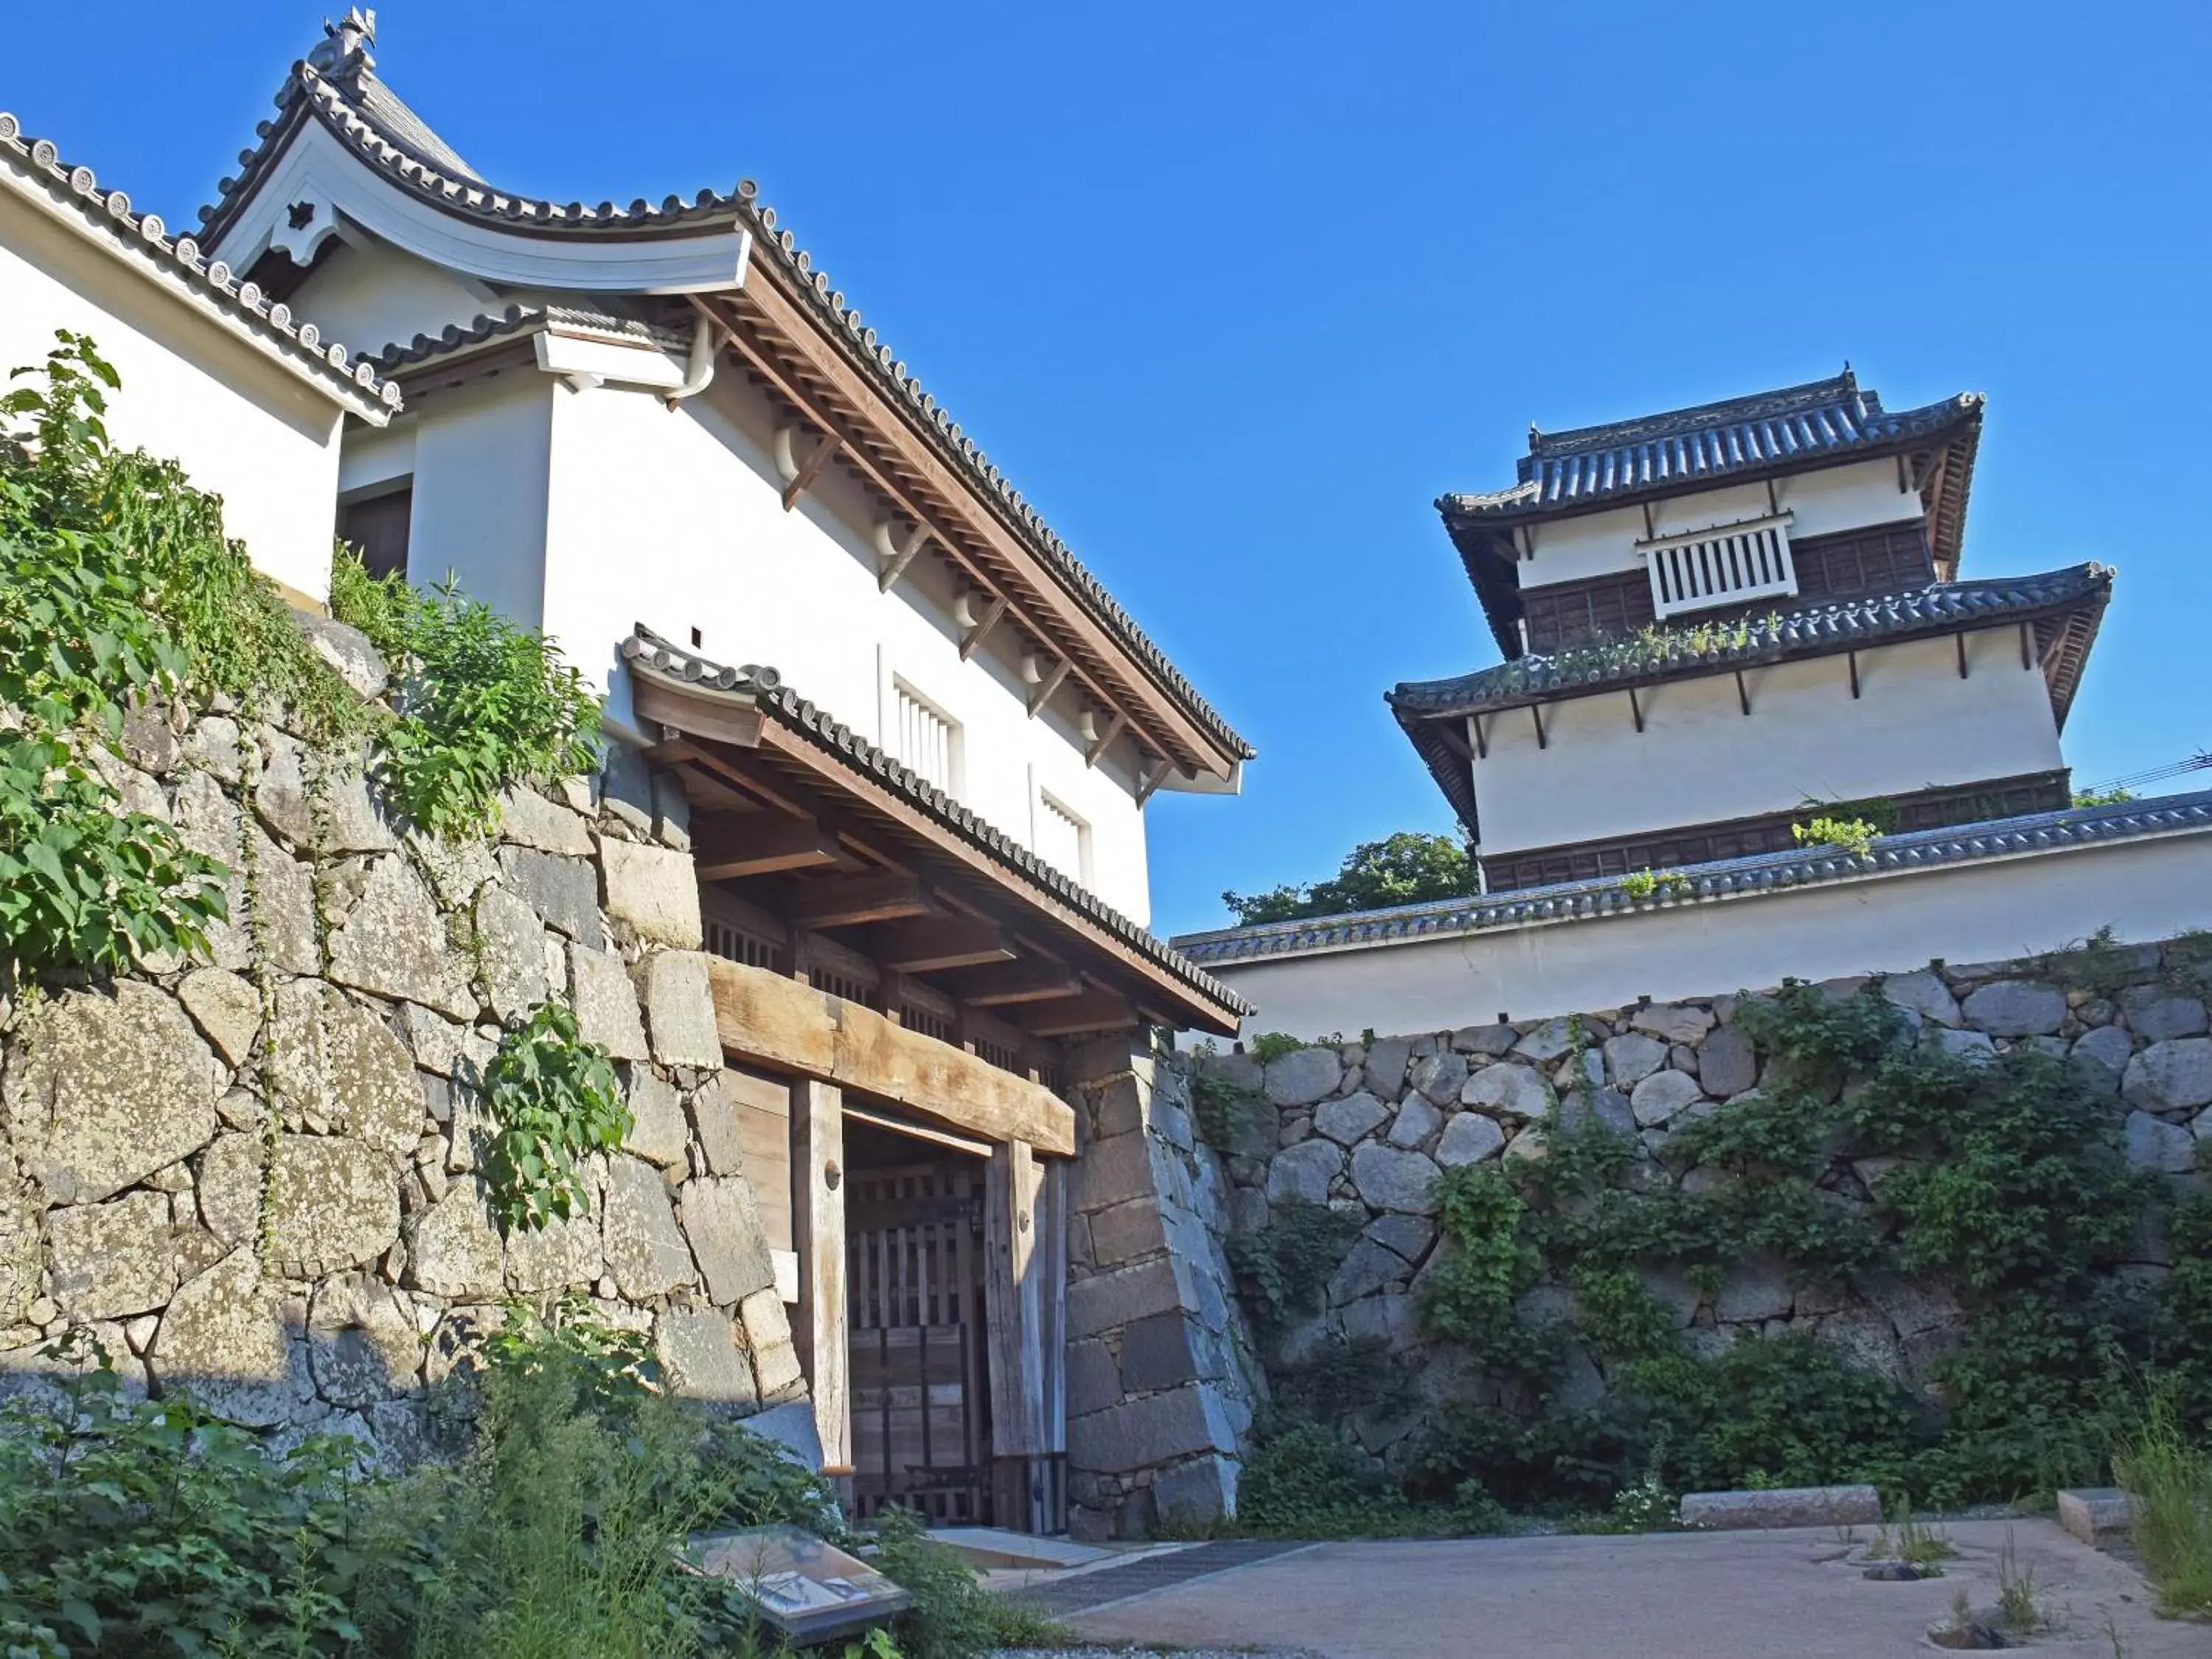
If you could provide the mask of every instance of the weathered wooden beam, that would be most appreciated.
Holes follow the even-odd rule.
[[[918,877],[892,873],[819,878],[801,887],[787,909],[787,918],[797,926],[817,928],[859,925],[931,915],[937,908]]]
[[[1119,712],[1115,712],[1103,732],[1086,749],[1085,758],[1086,768],[1094,767],[1122,731],[1126,724],[1125,719]]]
[[[1011,602],[1005,595],[994,597],[974,625],[965,634],[958,648],[958,653],[963,662],[970,659],[991,632],[1006,615]]]
[[[643,673],[632,676],[633,706],[638,723],[649,730],[655,726],[672,726],[690,737],[709,738],[746,748],[757,747],[763,716],[750,700],[737,694],[680,693]]]
[[[850,1473],[851,1461],[843,1133],[841,1091],[834,1085],[807,1079],[792,1085],[794,1245],[799,1267],[799,1316],[793,1333],[808,1378],[825,1469]]]
[[[1021,1023],[1032,1035],[1043,1037],[1078,1036],[1132,1027],[1139,1022],[1137,1010],[1127,999],[1114,992],[1094,990],[1076,997],[1041,1004]]]
[[[692,831],[695,872],[702,880],[718,880],[836,866],[842,855],[835,835],[814,819],[760,813],[737,817],[726,816],[696,819]]]
[[[888,560],[883,562],[878,575],[879,591],[888,592],[927,543],[931,533],[927,524],[917,523],[910,530],[903,543],[896,547]]]
[[[786,512],[791,511],[813,483],[822,470],[842,447],[842,439],[831,433],[821,438],[800,465],[797,473],[787,484],[782,494],[782,505]]]
[[[1048,959],[1031,958],[978,967],[955,982],[953,993],[957,1000],[976,1007],[999,1007],[1060,1000],[1081,994],[1086,983],[1074,969]]]
[[[1067,678],[1072,670],[1072,663],[1065,658],[1060,659],[1030,695],[1027,710],[1031,719],[1041,714]]]
[[[1044,1345],[1044,1261],[1038,1226],[1043,1172],[1028,1146],[1017,1140],[994,1147],[986,1177],[984,1264],[987,1369],[991,1409],[993,1477],[997,1510],[1004,1523],[1026,1527],[1034,1524],[1044,1495],[1042,1462],[1052,1450],[1047,1421],[1048,1358]]]
[[[1004,1071],[948,1043],[898,1027],[872,1009],[837,1000],[774,972],[717,957],[708,963],[720,1041],[732,1056],[801,1074],[871,1095],[991,1142],[1018,1139],[1050,1155],[1073,1156],[1074,1146],[1073,1109],[1042,1085]]]
[[[904,972],[927,972],[1011,961],[1017,955],[1009,937],[997,924],[972,916],[948,916],[890,921],[873,929],[870,954],[886,966]]]

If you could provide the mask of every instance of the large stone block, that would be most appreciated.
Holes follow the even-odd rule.
[[[1668,1064],[1669,1044],[1657,1038],[1642,1033],[1630,1032],[1610,1038],[1601,1047],[1610,1079],[1617,1087],[1630,1088]]]
[[[2123,1076],[2122,1092],[2130,1105],[2152,1112],[2191,1109],[2212,1103],[2212,1037],[2188,1037],[2158,1042],[2137,1054],[2128,1063]]]
[[[758,1404],[760,1394],[750,1358],[729,1316],[717,1310],[671,1310],[657,1316],[653,1333],[656,1353],[677,1394],[717,1406],[747,1407]]]
[[[406,1237],[407,1255],[405,1282],[413,1288],[437,1297],[465,1301],[495,1300],[505,1293],[503,1247],[478,1182],[472,1177],[455,1182],[445,1196],[409,1220]]]
[[[260,993],[249,980],[220,968],[206,968],[187,974],[179,985],[179,1001],[228,1065],[241,1066],[248,1057],[263,1018]]]
[[[1169,1241],[1159,1204],[1150,1198],[1141,1197],[1098,1211],[1090,1219],[1095,1261],[1102,1264],[1125,1262],[1166,1248]]]
[[[738,1109],[726,1073],[716,1073],[690,1095],[687,1102],[691,1133],[696,1135],[709,1174],[739,1176],[744,1173],[743,1139],[738,1125]]]
[[[341,1408],[366,1409],[406,1391],[415,1384],[423,1356],[424,1341],[411,1307],[380,1280],[362,1273],[326,1279],[315,1289],[307,1332],[311,1374],[321,1397]]]
[[[2131,1030],[2147,1044],[2203,1034],[2209,1030],[2206,1005],[2198,1000],[2172,993],[2160,986],[2136,986],[2122,992],[2119,1004]]]
[[[633,973],[643,1004],[653,1057],[663,1064],[713,1069],[721,1066],[723,1057],[717,1029],[707,956],[694,951],[664,951],[647,955]]]
[[[1501,1152],[1506,1141],[1504,1133],[1492,1119],[1474,1111],[1462,1111],[1449,1120],[1437,1145],[1433,1157],[1441,1167],[1452,1168],[1480,1162]]]
[[[690,855],[670,848],[599,836],[599,854],[605,881],[606,910],[610,918],[628,927],[640,939],[678,950],[695,951],[703,943],[697,881]]]
[[[793,1340],[784,1304],[775,1290],[763,1290],[747,1297],[740,1305],[738,1315],[747,1341],[762,1398],[771,1402],[805,1397],[807,1387]]]
[[[1416,1097],[1406,1101],[1400,1109],[1389,1128],[1386,1138],[1392,1146],[1403,1148],[1419,1147],[1435,1133],[1443,1122],[1443,1113],[1425,1097]]]
[[[2023,981],[1999,981],[1983,986],[1971,993],[1961,1006],[1966,1024],[1997,1037],[2017,1037],[2057,1032],[2068,1012],[2064,993],[2055,987]]]
[[[1176,1387],[1196,1378],[1200,1373],[1193,1352],[1194,1334],[1188,1321],[1180,1309],[1152,1315],[1131,1322],[1124,1331],[1120,1368],[1126,1389],[1140,1393]]]
[[[7,1131],[25,1170],[51,1203],[84,1204],[104,1200],[196,1151],[212,1139],[217,1126],[216,1106],[226,1073],[176,1001],[154,987],[126,979],[111,994],[83,990],[66,992],[31,1024],[27,1054],[19,1046],[8,1064],[3,1091]]]
[[[1356,1302],[1394,1285],[1402,1288],[1411,1272],[1407,1259],[1374,1240],[1364,1237],[1356,1242],[1329,1280],[1327,1289],[1328,1303],[1336,1307]]]
[[[623,1149],[658,1166],[670,1167],[684,1161],[689,1133],[680,1099],[674,1086],[641,1066],[634,1066],[627,1098],[634,1121]]]
[[[1066,1375],[1067,1413],[1073,1417],[1108,1408],[1120,1401],[1123,1393],[1118,1364],[1109,1344],[1103,1339],[1071,1342],[1066,1348]]]
[[[1205,1452],[1235,1453],[1234,1438],[1218,1416],[1207,1411],[1200,1385],[1193,1384],[1122,1403],[1103,1411],[1073,1419],[1068,1425],[1068,1455],[1073,1469],[1123,1474],[1176,1458]]]
[[[1369,1142],[1354,1150],[1351,1160],[1352,1180],[1362,1200],[1370,1207],[1419,1214],[1432,1213],[1436,1207],[1431,1188],[1439,1172],[1437,1164],[1419,1152]]]
[[[546,964],[546,931],[533,908],[523,898],[499,885],[486,885],[476,901],[475,921],[487,996],[494,1014],[504,1023],[518,1020],[546,998],[550,989]]]
[[[1462,1103],[1502,1118],[1528,1120],[1541,1119],[1549,1114],[1553,1095],[1541,1076],[1533,1067],[1501,1060],[1475,1073],[1462,1089]]]
[[[2186,1174],[2197,1168],[2197,1142],[2190,1130],[2141,1110],[2130,1112],[2125,1122],[2125,1144],[2129,1162],[2140,1168],[2174,1174]]]
[[[303,1346],[291,1341],[275,1288],[264,1283],[253,1249],[240,1248],[183,1284],[165,1310],[147,1358],[152,1375],[164,1389],[180,1389],[206,1408],[232,1420],[254,1426],[272,1426],[300,1417],[312,1398]]]
[[[1632,1029],[1673,1043],[1698,1044],[1717,1023],[1711,1009],[1703,1006],[1658,1004],[1639,1008],[1632,1012],[1628,1022]]]
[[[1467,1059],[1454,1050],[1445,1049],[1413,1061],[1407,1081],[1411,1089],[1431,1102],[1439,1105],[1456,1101],[1469,1073]]]
[[[427,885],[404,855],[392,853],[374,861],[361,894],[329,940],[329,978],[386,997],[423,1005],[461,1019],[473,1018],[477,1012],[468,961],[449,943],[444,918]]]
[[[1731,1024],[1713,1030],[1697,1051],[1698,1074],[1705,1094],[1724,1100],[1753,1089],[1758,1079],[1758,1055],[1749,1036],[1740,1027]]]
[[[1334,1048],[1304,1048],[1281,1055],[1266,1065],[1264,1089],[1267,1097],[1280,1107],[1310,1105],[1335,1092],[1343,1074],[1343,1066]]]
[[[165,1306],[178,1283],[168,1200],[161,1193],[137,1190],[111,1201],[57,1210],[48,1218],[49,1256],[55,1301],[72,1322],[123,1318]]]
[[[636,1159],[617,1154],[610,1160],[603,1237],[607,1265],[626,1298],[646,1302],[696,1282],[696,1270],[684,1233],[678,1227],[660,1171]]]
[[[1697,1493],[1685,1495],[1680,1503],[1680,1520],[1686,1527],[1700,1529],[1746,1529],[1820,1526],[1832,1528],[1878,1524],[1882,1517],[1877,1489],[1869,1485]]]
[[[1698,1079],[1683,1072],[1671,1070],[1655,1073],[1637,1085],[1629,1099],[1637,1125],[1648,1127],[1666,1124],[1678,1113],[1705,1097]]]
[[[570,991],[583,1040],[605,1046],[614,1059],[641,1060],[649,1055],[635,990],[618,956],[574,944],[569,948]]]
[[[505,847],[500,849],[497,861],[507,884],[528,903],[545,924],[570,939],[597,949],[605,943],[605,927],[599,904],[599,881],[595,866],[587,858],[563,856],[526,848]]]
[[[1302,1141],[1279,1152],[1267,1170],[1267,1195],[1274,1204],[1294,1199],[1317,1204],[1327,1201],[1331,1183],[1344,1171],[1344,1152],[1331,1141],[1321,1138]]]
[[[717,1304],[732,1307],[755,1292],[775,1285],[774,1267],[753,1191],[744,1177],[710,1177],[687,1182],[678,1197],[678,1214],[681,1227],[704,1278],[708,1296]]]
[[[593,850],[588,823],[582,815],[529,787],[510,786],[501,795],[498,836],[502,842],[557,855],[588,858]]]
[[[1958,1025],[1961,1013],[1959,1004],[1943,979],[1933,971],[1924,970],[1887,975],[1881,981],[1881,994],[1893,1006],[1917,1014],[1930,1023],[1948,1026]]]
[[[278,1136],[268,1191],[268,1257],[283,1271],[295,1277],[311,1277],[376,1261],[400,1236],[398,1172],[391,1158],[363,1141],[349,1136],[284,1134]]]
[[[1142,1132],[1133,1131],[1095,1140],[1069,1170],[1068,1200],[1075,1209],[1088,1212],[1136,1200],[1154,1198],[1157,1188],[1148,1138]]]
[[[1364,1060],[1363,1079],[1366,1089],[1384,1100],[1395,1100],[1406,1082],[1412,1042],[1404,1037],[1379,1037],[1367,1050]]]
[[[410,1153],[420,1135],[426,1107],[412,1055],[377,1014],[315,981],[286,982],[276,994],[268,1073],[279,1109],[307,1117],[312,1126],[354,1135],[395,1158]]]
[[[1180,1295],[1173,1267],[1166,1257],[1157,1257],[1134,1266],[1111,1269],[1070,1282],[1066,1297],[1066,1335],[1070,1341],[1096,1336],[1145,1316],[1180,1307]]]
[[[1156,1474],[1150,1489],[1158,1522],[1184,1529],[1203,1528],[1235,1514],[1240,1466],[1234,1459],[1210,1453]]]
[[[1389,1114],[1389,1110],[1375,1095],[1363,1091],[1348,1097],[1324,1103],[1315,1110],[1313,1126],[1316,1132],[1341,1145],[1348,1146],[1367,1137]]]

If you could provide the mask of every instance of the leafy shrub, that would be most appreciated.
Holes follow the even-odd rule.
[[[1316,1311],[1322,1292],[1360,1229],[1358,1223],[1326,1206],[1288,1198],[1273,1206],[1269,1226],[1261,1232],[1237,1235],[1229,1241],[1228,1255],[1250,1311],[1263,1328],[1278,1330],[1300,1315]]]
[[[398,718],[381,734],[376,764],[380,780],[415,823],[441,836],[484,833],[498,822],[500,791],[513,782],[547,784],[591,769],[595,762],[599,704],[576,670],[563,664],[552,641],[464,594],[450,581],[426,593],[410,589],[399,576],[369,579],[349,549],[340,549],[333,565],[332,614],[366,633],[400,672],[411,662]]]
[[[1219,1153],[1229,1154],[1237,1151],[1273,1117],[1273,1109],[1265,1097],[1239,1087],[1215,1072],[1201,1068],[1194,1070],[1189,1078],[1192,1109],[1200,1139]],[[1272,1147],[1274,1137],[1270,1132],[1265,1143]]]
[[[1221,896],[1241,926],[1368,910],[1477,893],[1479,884],[1472,857],[1464,844],[1450,836],[1402,831],[1382,841],[1360,844],[1346,856],[1335,878],[1306,885],[1283,884],[1266,893],[1245,896],[1225,890]]]
[[[2137,1415],[2123,1431],[2113,1455],[2116,1475],[2138,1503],[2132,1538],[2158,1595],[2160,1610],[2170,1616],[2212,1614],[2212,1450],[2201,1431],[2191,1433],[2170,1394],[2154,1391],[2142,1401]]]
[[[1000,1647],[1066,1645],[1070,1639],[1065,1631],[1019,1601],[983,1590],[975,1572],[956,1553],[927,1537],[927,1521],[911,1511],[895,1508],[878,1519],[872,1565],[911,1594],[915,1605],[893,1626],[902,1659],[976,1659]]]
[[[483,1077],[483,1103],[495,1127],[484,1159],[484,1174],[493,1208],[507,1229],[538,1230],[551,1221],[588,1211],[589,1199],[577,1164],[592,1152],[618,1150],[635,1125],[605,1048],[582,1041],[576,1012],[557,1001],[547,1000],[505,1035]]]
[[[1792,825],[1793,839],[1801,845],[1839,847],[1856,858],[1864,859],[1870,854],[1873,841],[1882,833],[1879,826],[1867,818],[1822,815],[1812,818],[1808,823]]]
[[[1241,1529],[1258,1535],[1286,1537],[1397,1536],[1448,1529],[1435,1515],[1425,1516],[1377,1471],[1341,1430],[1308,1420],[1296,1420],[1255,1437],[1244,1458],[1238,1489],[1238,1521]]]

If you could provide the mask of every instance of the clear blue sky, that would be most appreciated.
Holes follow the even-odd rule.
[[[380,72],[495,181],[563,199],[654,198],[750,175],[839,284],[1260,752],[1242,799],[1158,796],[1152,809],[1156,925],[1163,933],[1217,923],[1219,890],[1326,875],[1352,842],[1450,818],[1380,701],[1395,680],[1466,671],[1496,657],[1431,499],[1508,483],[1528,422],[1564,428],[1832,374],[1846,357],[1893,408],[1977,388],[1991,398],[1966,544],[1968,574],[2021,573],[2096,557],[2120,567],[2118,590],[2066,737],[2078,781],[2094,781],[2212,745],[2205,490],[2212,482],[2212,150],[2203,112],[2212,9],[2200,4],[1875,3],[1749,6],[1460,4],[1057,6],[393,3],[380,8]],[[16,5],[0,26],[0,106],[184,226],[319,30],[312,3],[155,4]]]

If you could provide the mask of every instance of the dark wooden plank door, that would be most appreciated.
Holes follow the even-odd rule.
[[[854,1486],[856,1514],[866,1519],[896,1504],[918,1510],[934,1524],[988,1524],[991,1520],[989,1432],[982,1280],[983,1166],[977,1159],[953,1159],[850,1171],[847,1202]]]

